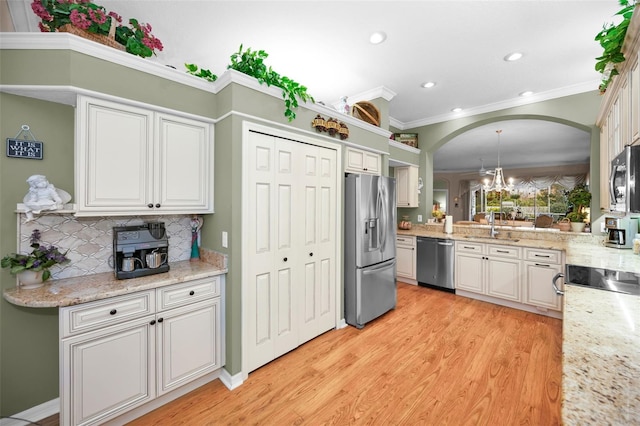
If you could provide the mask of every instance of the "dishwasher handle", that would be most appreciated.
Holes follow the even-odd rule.
[[[566,276],[562,273],[557,273],[552,280],[552,285],[554,290],[557,295],[562,296],[564,295],[564,291],[561,291],[558,287],[556,283],[558,279],[563,277]]]

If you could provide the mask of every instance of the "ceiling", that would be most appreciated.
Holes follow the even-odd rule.
[[[350,103],[382,90],[390,96],[390,124],[402,130],[461,117],[598,89],[599,75],[594,71],[595,59],[602,52],[594,37],[606,22],[620,21],[613,16],[621,8],[616,0],[565,0],[385,1],[298,1],[95,0],[107,9],[152,25],[154,35],[164,43],[164,50],[150,60],[182,69],[184,63],[194,63],[220,76],[226,68],[230,57],[241,45],[268,52],[267,65],[306,86],[314,99],[329,105],[336,104],[341,96],[349,96]],[[532,134],[536,134],[536,158],[542,158],[542,152],[548,153],[547,161],[559,160],[570,162],[564,153],[551,154],[554,147],[576,144],[585,147],[576,131],[554,123],[515,123],[504,124],[503,148],[530,143]],[[437,169],[447,170],[480,168],[480,159],[496,157],[489,141],[476,146],[484,131],[495,138],[495,128],[478,128],[449,142],[437,155]],[[7,0],[16,31],[37,31],[37,17],[30,10],[31,0]],[[373,31],[385,31],[387,40],[376,46],[368,41]],[[459,159],[460,148],[456,149],[457,142],[464,148],[467,163],[452,161],[451,152]],[[514,50],[524,53],[519,61],[507,62],[503,58]],[[516,161],[524,166],[533,157],[520,155]],[[435,87],[425,90],[420,84],[434,80]],[[503,166],[509,167],[510,158],[504,150]],[[523,91],[533,91],[530,97],[519,97]],[[462,107],[462,112],[452,113],[453,107]]]

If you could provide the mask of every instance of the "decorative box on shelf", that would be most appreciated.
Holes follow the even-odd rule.
[[[418,134],[416,133],[394,133],[394,140],[396,141],[410,146],[416,148],[418,147]]]

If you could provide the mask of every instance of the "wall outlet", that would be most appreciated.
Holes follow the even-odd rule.
[[[422,221],[422,215],[418,214],[420,215],[417,215],[417,222],[421,223]]]
[[[226,231],[222,231],[222,247],[224,248],[228,248],[228,234]]]

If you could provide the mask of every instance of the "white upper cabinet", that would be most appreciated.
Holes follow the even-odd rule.
[[[402,167],[396,167],[394,172],[396,180],[397,207],[419,207],[418,187],[419,171],[418,167],[412,166],[406,166]]]
[[[348,147],[346,149],[345,171],[355,173],[365,173],[377,175],[381,175],[381,158],[380,154],[354,148]]]
[[[205,122],[119,103],[79,96],[76,114],[75,195],[77,206],[77,215],[87,216],[104,215],[213,213],[213,125]]]

